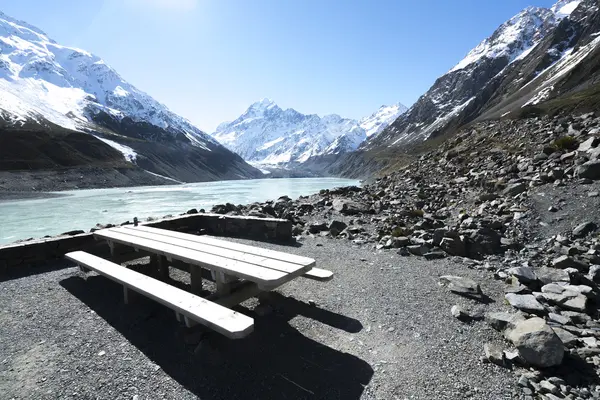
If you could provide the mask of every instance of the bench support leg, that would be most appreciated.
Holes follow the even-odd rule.
[[[175,312],[176,320],[179,322],[181,322],[182,318],[182,315],[176,311]]]
[[[202,271],[201,267],[194,265],[189,264],[189,266],[191,282],[191,287],[192,293],[197,294],[201,293],[202,289]]]
[[[165,256],[158,256],[158,270],[159,276],[162,281],[167,281],[169,278],[169,267],[168,262]]]
[[[129,304],[129,292],[127,287],[125,286],[123,286],[123,290],[124,302],[125,304]]]

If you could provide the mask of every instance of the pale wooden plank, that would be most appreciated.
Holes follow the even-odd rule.
[[[225,249],[238,251],[243,253],[255,255],[301,265],[305,266],[309,265],[314,267],[315,260],[307,257],[299,256],[283,252],[256,247],[227,241],[210,237],[194,235],[168,230],[143,226],[134,227],[128,226],[124,226],[120,228],[110,228],[113,229],[121,229],[134,230],[150,232],[172,237],[180,238]]]
[[[312,268],[312,269],[302,275],[302,277],[322,282],[329,281],[334,278],[333,277],[333,272],[327,270],[316,268]]]
[[[186,318],[196,321],[230,338],[240,338],[248,335],[253,329],[253,319],[249,317],[197,296],[155,279],[120,266],[111,262],[82,251],[77,251],[66,254],[66,258],[97,272],[172,309]]]
[[[296,273],[300,267],[302,268],[314,266],[315,262],[304,265],[296,264],[270,258],[228,249],[194,241],[194,236],[187,234],[179,234],[182,236],[176,237],[159,234],[155,232],[145,230],[131,229],[126,230],[118,228],[114,231],[122,231],[131,235],[174,245],[233,260],[240,261],[288,273]]]
[[[119,231],[111,229],[106,229],[95,232],[94,235],[110,240],[125,244],[161,255],[167,256],[176,259],[192,264],[219,271],[244,279],[253,281],[266,288],[271,288],[276,287],[306,272],[304,269],[299,269],[297,273],[291,274],[255,265],[208,254],[198,251],[135,236]]]

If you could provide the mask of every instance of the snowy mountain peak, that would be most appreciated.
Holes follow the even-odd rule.
[[[376,112],[369,116],[362,118],[359,122],[360,127],[366,131],[367,137],[375,136],[396,120],[399,116],[409,109],[400,102],[389,106],[382,105]]]
[[[400,103],[389,106],[383,106],[375,113],[358,121],[331,114],[320,117],[315,114],[304,115],[291,108],[283,110],[270,99],[263,99],[249,107],[244,114],[232,122],[220,124],[213,136],[218,141],[239,154],[246,160],[256,164],[284,166],[297,163],[302,163],[314,156],[345,153],[355,150],[369,135],[373,135],[384,129],[407,109]]]
[[[302,163],[311,157],[326,154],[335,154],[355,150],[366,137],[366,133],[355,120],[344,118],[336,114],[328,115],[321,117],[315,114],[305,115],[291,108],[283,110],[270,99],[264,99],[251,105],[244,114],[232,122],[220,124],[213,136],[218,141],[239,154],[246,160],[257,164],[281,166],[296,163]]]
[[[148,95],[127,82],[113,69],[100,58],[86,51],[57,44],[38,28],[0,13],[0,108],[15,119],[36,119],[41,116],[58,125],[74,130],[87,130],[98,113],[105,113],[118,120],[127,117],[136,122],[148,123],[164,130],[164,135],[172,137],[183,135],[188,138],[192,145],[205,148],[207,143],[216,144],[214,140],[183,118],[175,114]]]
[[[559,18],[564,18],[572,14],[574,10],[578,7],[582,0],[561,0],[552,6],[551,11]]]
[[[485,59],[507,58],[511,62],[536,45],[545,35],[548,31],[557,25],[558,21],[557,15],[549,9],[537,7],[528,7],[504,23],[488,38],[483,41],[476,47],[469,52],[466,57],[457,64],[450,72],[459,71],[478,63]]]

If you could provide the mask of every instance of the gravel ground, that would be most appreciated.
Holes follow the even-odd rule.
[[[509,371],[480,361],[484,342],[502,340],[485,322],[462,323],[451,316],[450,309],[456,303],[475,312],[509,309],[502,301],[502,283],[492,280],[489,272],[469,268],[461,259],[429,261],[412,257],[404,258],[389,250],[376,252],[367,246],[358,247],[346,241],[318,238],[304,238],[296,247],[238,241],[316,258],[319,266],[336,272],[334,280],[325,284],[299,278],[282,288],[268,300],[274,311],[263,316],[255,310],[256,300],[247,301],[239,310],[255,318],[255,332],[245,339],[232,342],[214,333],[205,335],[204,345],[195,352],[201,332],[184,328],[176,322],[172,311],[138,295],[130,305],[123,305],[121,287],[103,277],[91,276],[85,282],[75,268],[27,271],[37,274],[0,281],[0,392],[3,399],[45,399],[68,398],[121,399],[360,399],[517,399],[514,375]],[[490,299],[486,305],[450,293],[438,285],[438,276],[453,274],[476,279]],[[187,279],[187,274],[171,270],[173,279]]]

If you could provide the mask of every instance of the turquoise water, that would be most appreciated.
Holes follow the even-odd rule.
[[[169,214],[178,215],[192,208],[209,210],[213,205],[228,202],[236,204],[243,204],[274,199],[286,195],[294,199],[302,195],[307,195],[315,193],[322,189],[329,189],[341,186],[358,185],[359,181],[334,178],[296,178],[294,179],[273,179],[211,182],[165,186],[80,190],[60,192],[64,197],[28,200],[20,200],[0,202],[0,245],[27,238],[58,234],[77,229],[88,231],[97,223],[111,223],[118,224],[137,217],[141,220],[151,217],[161,217]]]

